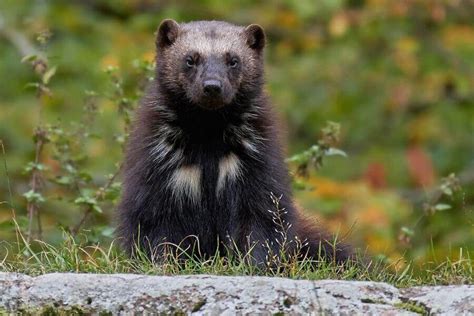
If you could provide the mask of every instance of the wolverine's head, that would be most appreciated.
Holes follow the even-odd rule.
[[[213,21],[203,21],[179,24],[173,20],[163,20],[158,29],[156,42],[157,50],[157,69],[160,86],[168,92],[180,98],[186,98],[189,103],[207,109],[218,109],[230,104],[239,97],[250,97],[260,91],[263,81],[263,49],[265,45],[265,35],[263,30],[260,26],[253,24],[246,27],[237,26],[223,22]]]

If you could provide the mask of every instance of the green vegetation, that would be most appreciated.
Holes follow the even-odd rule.
[[[404,309],[404,310],[419,314],[424,315],[429,315],[429,314],[424,308],[413,303],[408,302],[404,302],[406,303],[395,304],[395,308],[396,307],[400,309]]]
[[[296,260],[292,257],[285,257],[279,262],[278,269],[264,268],[258,268],[248,263],[245,254],[234,258],[224,258],[217,255],[205,260],[200,260],[190,257],[183,261],[176,256],[170,256],[158,264],[147,259],[143,252],[138,251],[137,258],[133,259],[127,257],[113,246],[113,243],[108,246],[102,246],[98,244],[90,244],[85,235],[75,239],[70,235],[65,233],[63,242],[57,246],[38,241],[28,244],[23,236],[19,233],[20,243],[16,243],[16,248],[11,244],[4,246],[14,254],[0,263],[0,270],[18,272],[36,275],[53,272],[114,273],[134,273],[158,275],[208,274],[227,275],[261,275],[315,280],[326,279],[361,280],[387,282],[400,287],[420,285],[472,284],[474,280],[474,268],[473,261],[469,254],[464,254],[461,249],[458,259],[424,263],[421,272],[411,265],[398,269],[397,264],[389,265],[380,261],[372,261],[365,264],[351,263],[340,265],[330,262],[305,260]]]
[[[319,0],[280,1],[264,3],[249,1],[107,1],[50,1],[6,0],[0,2],[0,71],[3,75],[0,94],[0,269],[35,274],[56,271],[170,273],[273,274],[297,278],[337,278],[387,281],[402,286],[417,284],[473,283],[474,202],[474,4],[468,1]],[[306,262],[293,264],[292,268],[281,271],[256,271],[250,266],[215,258],[200,262],[192,260],[183,265],[172,264],[156,265],[146,260],[129,260],[113,246],[113,208],[120,196],[120,163],[132,116],[147,83],[153,75],[154,31],[162,18],[173,18],[177,20],[218,19],[242,24],[259,23],[265,28],[268,38],[266,75],[269,93],[288,130],[288,159],[297,200],[304,212],[365,252],[377,262],[377,269],[320,264],[316,271]]]

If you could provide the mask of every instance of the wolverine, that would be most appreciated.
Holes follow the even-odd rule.
[[[159,25],[156,38],[156,73],[137,111],[126,151],[123,172],[124,177],[122,198],[118,208],[118,226],[116,232],[122,247],[132,255],[137,248],[143,249],[150,258],[160,260],[171,244],[204,258],[215,254],[228,255],[235,250],[250,255],[252,263],[258,265],[265,264],[269,253],[278,254],[282,233],[278,223],[285,223],[285,235],[288,240],[299,240],[301,254],[317,260],[321,258],[341,263],[353,257],[350,248],[334,241],[327,234],[300,215],[293,202],[288,171],[284,161],[278,125],[264,89],[264,50],[266,38],[263,28],[255,24],[243,27],[217,21],[202,21],[178,24],[175,20],[166,19]],[[284,251],[294,251],[291,246]],[[281,218],[275,220],[275,213]]]

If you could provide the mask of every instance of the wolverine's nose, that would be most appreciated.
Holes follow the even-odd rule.
[[[216,96],[220,94],[222,90],[222,83],[218,80],[207,80],[205,81],[204,82],[204,93],[208,96]]]

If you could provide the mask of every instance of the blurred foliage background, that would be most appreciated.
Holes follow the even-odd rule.
[[[164,17],[181,21],[207,19],[224,20],[240,24],[258,23],[264,27],[268,37],[266,75],[267,87],[287,132],[289,157],[317,143],[327,120],[341,123],[339,148],[345,151],[348,157],[328,157],[321,168],[301,177],[292,165],[297,200],[303,210],[327,227],[373,255],[382,256],[393,262],[403,257],[421,263],[434,257],[457,256],[460,247],[474,251],[474,0],[399,0],[333,0],[221,1],[83,0],[79,1],[1,0],[0,5],[0,137],[4,146],[0,182],[0,240],[15,240],[12,209],[21,228],[39,237],[36,223],[29,228],[28,214],[40,213],[42,238],[54,244],[62,239],[61,228],[77,233],[81,228],[91,242],[112,240],[114,204],[119,196],[120,177],[115,176],[120,161],[130,115],[152,70],[154,54],[154,31]]]

